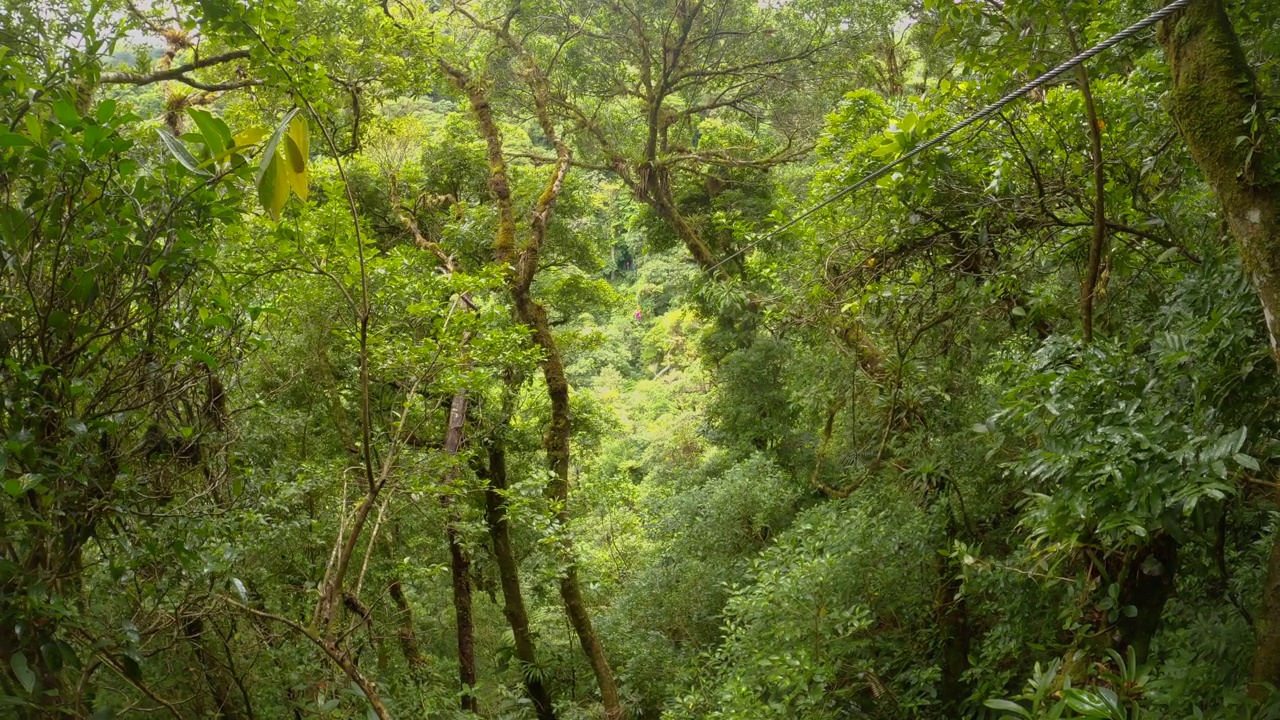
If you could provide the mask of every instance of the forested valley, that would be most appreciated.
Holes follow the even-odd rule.
[[[1280,719],[1280,2],[1253,0],[3,0],[0,28],[0,718],[655,720]]]

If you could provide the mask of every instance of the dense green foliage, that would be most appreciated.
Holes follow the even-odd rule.
[[[0,717],[584,719],[1280,718],[1280,378],[1270,291],[1280,255],[1280,208],[1280,6],[1261,0],[1202,0],[1050,86],[798,223],[787,221],[1020,84],[1151,12],[1137,0],[695,0],[197,1],[9,0],[0,15]],[[1247,109],[1213,150],[1177,103],[1191,96]],[[1255,74],[1223,89],[1205,69],[1215,62]],[[1239,33],[1197,50],[1204,16]]]

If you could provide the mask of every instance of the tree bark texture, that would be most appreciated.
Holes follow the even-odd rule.
[[[449,514],[449,518],[446,533],[450,551],[453,594],[456,622],[459,675],[463,688],[461,710],[478,713],[478,701],[474,691],[477,681],[474,642],[474,622],[472,608],[472,592],[470,579],[471,563],[460,528],[462,518],[459,511],[454,505],[454,498],[447,493],[441,496],[441,503]],[[446,455],[456,458],[462,445],[468,402],[466,392],[458,392],[452,401],[444,445]],[[456,470],[451,470],[449,480],[456,479]]]
[[[486,503],[485,518],[499,572],[504,602],[504,614],[513,633],[516,656],[520,664],[526,692],[533,704],[538,720],[556,720],[550,694],[542,681],[540,668],[537,663],[536,648],[523,598],[516,556],[510,534],[506,496],[507,482],[505,449],[500,439],[494,441],[488,452],[488,466],[485,472],[487,482],[485,491]]]
[[[1272,145],[1262,104],[1263,97],[1222,0],[1199,0],[1165,20],[1159,32],[1172,72],[1170,109],[1191,154],[1221,202],[1228,227],[1239,244],[1245,270],[1262,303],[1272,354],[1280,364],[1280,151]],[[1280,532],[1275,539],[1256,627],[1257,637],[1253,666],[1253,681],[1280,684]]]
[[[516,224],[501,134],[484,89],[465,71],[441,60],[441,67],[459,90],[465,93],[485,141],[490,170],[489,184],[499,210],[494,253],[508,268],[507,282],[518,320],[531,328],[534,342],[545,354],[541,364],[551,406],[551,418],[544,439],[544,447],[553,476],[546,494],[559,505],[558,518],[561,529],[567,529],[571,421],[568,384],[559,348],[552,333],[545,308],[532,297],[531,286],[539,267],[539,256],[546,236],[547,226],[571,164],[569,147],[559,138],[547,110],[548,88],[537,67],[530,67],[527,77],[535,97],[540,125],[556,149],[557,161],[552,175],[537,200],[532,213],[528,239],[518,250],[515,246]],[[570,541],[564,536],[558,545],[564,569],[559,585],[566,612],[595,675],[608,720],[625,718],[613,673],[582,596]]]
[[[1083,64],[1078,69],[1078,77],[1090,133],[1094,186],[1093,230],[1091,238],[1081,297],[1082,332],[1085,342],[1092,342],[1094,333],[1094,311],[1107,237],[1106,200],[1105,192],[1106,182],[1102,138],[1102,125],[1096,106],[1088,73]],[[1073,35],[1071,44],[1079,51]]]

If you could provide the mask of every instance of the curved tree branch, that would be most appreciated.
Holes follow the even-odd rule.
[[[246,80],[216,85],[201,84],[186,77],[189,72],[238,60],[250,58],[250,49],[240,49],[198,59],[190,63],[145,74],[122,72],[108,72],[101,75],[100,82],[106,84],[147,85],[165,81],[175,80],[206,91],[228,90],[251,85],[262,85],[262,80]]]

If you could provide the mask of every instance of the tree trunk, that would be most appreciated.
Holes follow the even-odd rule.
[[[1160,38],[1172,69],[1171,110],[1192,156],[1221,201],[1228,226],[1239,244],[1246,272],[1261,301],[1273,356],[1280,362],[1280,152],[1269,143],[1267,123],[1261,105],[1263,98],[1222,0],[1197,0],[1162,23]],[[1261,610],[1256,622],[1257,638],[1253,668],[1253,681],[1280,684],[1280,533],[1276,533]],[[1262,688],[1256,684],[1252,691],[1259,694]]]
[[[485,491],[486,503],[485,519],[492,542],[494,555],[498,566],[504,601],[504,614],[512,630],[517,658],[520,663],[526,692],[532,702],[539,720],[556,720],[550,695],[541,678],[541,671],[537,664],[535,645],[523,599],[516,557],[511,539],[505,492],[507,488],[505,449],[501,440],[494,440],[488,451],[489,461],[485,473],[487,482]]]
[[[710,276],[725,276],[723,272],[717,273],[721,264],[701,236],[680,211],[670,190],[669,170],[661,167],[654,168],[652,163],[641,166],[637,175],[648,180],[639,184],[643,191],[638,193],[641,200],[653,207],[684,244],[699,267]]]
[[[1098,114],[1087,69],[1083,63],[1076,68],[1088,125],[1091,144],[1090,148],[1094,183],[1094,203],[1092,223],[1093,231],[1082,286],[1081,299],[1082,332],[1085,343],[1092,342],[1094,333],[1094,313],[1095,301],[1101,276],[1101,267],[1107,239],[1106,200],[1105,192],[1106,184],[1102,137],[1102,124]],[[1074,52],[1079,53],[1080,49],[1075,34],[1067,23],[1067,29]]]
[[[1130,562],[1122,582],[1119,600],[1122,607],[1133,606],[1137,612],[1133,617],[1122,617],[1119,622],[1120,637],[1118,647],[1122,651],[1132,646],[1137,663],[1145,663],[1149,653],[1150,643],[1160,625],[1165,605],[1174,592],[1178,558],[1178,543],[1170,535],[1162,534]]]
[[[514,292],[518,318],[533,328],[534,340],[544,351],[543,374],[551,404],[551,419],[544,438],[544,446],[553,477],[547,489],[547,496],[558,506],[557,521],[562,534],[558,547],[564,568],[559,585],[566,612],[596,677],[607,719],[618,720],[624,716],[613,673],[594,627],[581,591],[571,540],[567,536],[569,520],[568,507],[571,421],[569,388],[559,350],[552,336],[545,309],[530,298],[526,287],[523,292]]]
[[[416,682],[421,683],[423,672],[428,662],[422,653],[415,629],[411,607],[404,593],[403,586],[399,579],[393,579],[390,584],[388,590],[401,615],[399,628],[397,633],[403,655],[409,665],[411,674]]]
[[[1256,682],[1266,682],[1280,686],[1280,531],[1277,531],[1270,557],[1267,579],[1263,589],[1263,598],[1260,613],[1256,625],[1258,636],[1253,665],[1253,677]],[[1254,686],[1254,693],[1261,693],[1262,687]]]
[[[456,622],[459,674],[463,689],[461,710],[478,713],[478,701],[474,691],[477,681],[474,645],[474,628],[470,574],[471,563],[460,531],[461,517],[459,510],[453,506],[453,498],[447,493],[441,496],[441,504],[450,515],[446,530],[450,552],[453,595]],[[455,459],[461,447],[468,402],[466,392],[459,392],[452,400],[444,446],[445,453]],[[450,471],[448,481],[452,481],[457,475],[456,469]]]
[[[502,138],[484,89],[472,79],[466,71],[438,59],[440,67],[466,96],[485,140],[490,172],[489,185],[497,206],[498,220],[494,243],[496,257],[509,268],[506,278],[518,321],[530,327],[535,344],[545,353],[542,367],[551,406],[551,419],[543,442],[553,477],[546,494],[559,505],[558,518],[562,530],[567,530],[571,422],[568,384],[559,350],[552,333],[545,308],[533,299],[531,290],[549,222],[571,164],[570,149],[558,137],[547,108],[549,89],[536,66],[531,66],[527,78],[534,93],[540,126],[557,151],[554,172],[536,201],[531,216],[529,237],[516,254],[516,225]],[[624,718],[615,680],[581,594],[570,540],[563,536],[558,546],[565,569],[559,585],[567,613],[596,677],[608,720]]]

